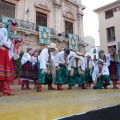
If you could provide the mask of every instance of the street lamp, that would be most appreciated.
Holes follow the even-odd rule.
[[[29,11],[29,7],[26,12],[27,16],[27,20],[28,22]]]

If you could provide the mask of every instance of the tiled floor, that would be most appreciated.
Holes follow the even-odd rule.
[[[0,120],[53,120],[53,119],[71,115],[73,114],[77,114],[88,111],[104,107],[113,105],[120,104],[120,89],[116,90],[113,90],[111,85],[108,90],[94,90],[91,88],[84,90],[81,89],[76,86],[71,91],[67,90],[62,91],[62,92],[56,90],[54,91],[49,91],[47,90],[47,86],[43,86],[43,92],[41,93],[37,93],[36,90],[33,89],[33,86],[31,86],[32,90],[28,90],[24,91],[20,90],[20,86],[12,86],[12,88],[15,94],[17,94],[13,97],[14,96],[6,96],[0,97]],[[65,90],[68,86],[64,86]],[[120,84],[118,87],[120,88]]]

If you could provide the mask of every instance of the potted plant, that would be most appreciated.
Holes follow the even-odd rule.
[[[13,81],[13,85],[20,85],[20,81],[21,71],[21,59],[24,53],[24,51],[20,51],[20,54],[18,59],[17,60],[16,59],[14,63],[15,65],[15,80]]]

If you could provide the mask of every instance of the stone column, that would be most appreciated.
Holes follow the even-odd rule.
[[[55,18],[53,18],[54,22],[54,33],[56,34],[60,33],[60,29],[61,17],[61,9],[60,11],[61,7],[61,0],[54,0],[53,2],[54,10],[54,14]]]

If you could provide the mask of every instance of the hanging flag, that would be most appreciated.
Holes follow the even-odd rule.
[[[77,39],[76,35],[72,34],[68,34],[69,42],[69,49],[77,50]]]
[[[7,22],[8,24],[8,35],[7,35],[9,40],[10,37],[16,37],[17,35],[17,31],[15,31],[12,33],[10,33],[10,23],[8,23],[8,21],[9,19],[13,21],[17,22],[17,20],[12,18],[9,18],[5,16],[2,16],[2,27],[5,27]]]
[[[46,27],[40,26],[39,27],[39,43],[44,44],[50,44],[50,29]]]

